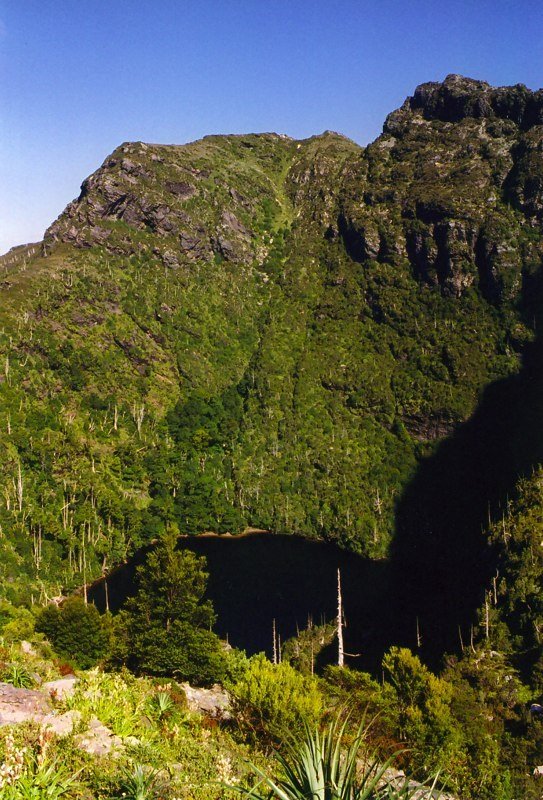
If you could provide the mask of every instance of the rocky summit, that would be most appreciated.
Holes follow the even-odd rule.
[[[537,414],[537,397],[522,392],[531,379],[530,354],[537,351],[543,243],[543,94],[521,86],[494,88],[483,82],[451,74],[441,83],[424,83],[385,122],[382,135],[365,148],[331,131],[300,141],[278,134],[211,136],[184,146],[124,143],[83,183],[80,194],[48,229],[41,244],[16,248],[1,258],[0,483],[2,487],[0,583],[13,600],[29,590],[48,596],[107,571],[174,521],[184,533],[240,531],[250,527],[331,539],[370,558],[388,558],[423,531],[440,543],[474,541],[482,548],[481,528],[499,514],[519,475],[530,471],[539,454],[539,443],[519,423]],[[477,425],[478,457],[453,449]],[[506,442],[507,466],[491,455],[493,435]],[[439,528],[432,513],[437,497],[440,514],[454,520],[454,530]],[[458,517],[459,498],[469,495],[471,512]],[[481,419],[493,423],[481,434]]]

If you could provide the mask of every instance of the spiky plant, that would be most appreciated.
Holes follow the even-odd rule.
[[[158,771],[149,769],[139,764],[134,766],[131,771],[126,771],[121,782],[122,797],[126,800],[149,800],[155,796],[155,791],[158,775]]]
[[[233,787],[246,797],[256,800],[410,800],[417,791],[420,799],[421,786],[411,787],[406,783],[398,788],[386,782],[385,775],[394,757],[382,764],[375,759],[361,763],[359,757],[368,729],[363,723],[349,745],[344,744],[347,720],[341,723],[338,717],[322,734],[318,729],[312,730],[307,727],[304,740],[287,747],[285,755],[276,753],[282,774],[281,778],[274,780],[252,763],[251,767],[260,780],[258,785],[252,789]],[[428,790],[428,797],[432,796],[433,787]]]
[[[152,705],[155,718],[160,721],[167,717],[171,712],[175,705],[174,701],[168,692],[160,691],[153,697]]]
[[[27,766],[24,772],[16,777],[13,782],[5,782],[0,789],[0,800],[58,800],[74,790],[79,772],[70,774],[67,768],[55,761],[44,762],[34,759]]]
[[[4,677],[4,681],[11,684],[17,688],[32,688],[34,684],[34,680],[28,669],[23,665],[15,662],[10,665],[8,670]]]

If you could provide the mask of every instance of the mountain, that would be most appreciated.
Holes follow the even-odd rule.
[[[46,231],[43,242],[17,248],[0,258],[0,347],[4,373],[0,377],[0,584],[11,599],[46,596],[108,570],[174,520],[183,533],[240,531],[249,526],[330,539],[375,560],[390,557],[418,573],[437,563],[436,580],[456,590],[487,546],[480,527],[498,516],[519,476],[528,474],[541,457],[538,369],[543,207],[543,94],[520,86],[496,88],[453,74],[442,83],[425,83],[386,119],[382,135],[365,149],[333,131],[299,141],[280,135],[211,136],[182,147],[125,142],[82,184],[81,193]],[[483,579],[473,576],[475,594]]]

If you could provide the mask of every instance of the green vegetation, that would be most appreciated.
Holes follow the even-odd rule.
[[[509,503],[501,520],[492,527],[491,540],[498,549],[500,555],[496,575],[485,595],[485,606],[481,611],[480,626],[489,646],[507,654],[526,677],[539,696],[543,690],[543,642],[541,636],[543,621],[543,600],[541,590],[543,575],[543,471],[540,467],[532,476],[521,481],[515,501]]]
[[[287,663],[274,665],[261,655],[250,658],[242,675],[231,688],[234,699],[234,705],[237,722],[245,729],[251,732],[256,739],[280,739],[287,730],[292,734],[299,733],[307,726],[313,726],[320,718],[322,711],[322,698],[315,678],[304,676]]]
[[[23,792],[27,783],[37,791],[45,774],[60,788],[71,775],[65,790],[69,798],[120,797],[123,791],[146,792],[145,797],[224,800],[252,790],[258,798],[263,788],[279,787],[288,798],[305,797],[302,787],[327,775],[339,797],[409,798],[415,790],[413,782],[405,785],[395,772],[394,783],[378,793],[373,782],[385,766],[402,767],[412,779],[431,783],[437,773],[444,790],[464,800],[512,800],[520,795],[527,800],[538,797],[538,785],[531,768],[543,742],[540,722],[526,720],[525,703],[530,696],[507,660],[479,644],[459,661],[451,659],[441,676],[434,675],[408,649],[394,648],[384,657],[382,682],[377,682],[366,673],[329,667],[323,677],[303,676],[286,663],[274,665],[259,656],[243,661],[234,652],[225,655],[238,677],[228,683],[233,700],[232,717],[211,721],[189,710],[182,687],[173,678],[163,679],[95,669],[79,673],[74,692],[54,700],[56,715],[77,714],[72,734],[43,734],[36,723],[0,728],[0,757],[9,768],[10,790]],[[13,645],[11,655],[39,680],[59,675],[56,663],[43,657],[44,643],[33,637],[34,655],[23,656]],[[80,745],[97,730],[96,719],[116,738],[117,757],[87,754]],[[366,764],[366,772],[353,774],[352,765],[356,756]]]
[[[387,119],[383,135],[365,149],[332,132],[298,142],[274,134],[212,137],[179,148],[126,142],[83,184],[82,193],[51,227],[42,245],[22,247],[0,258],[0,678],[17,690],[76,668],[84,669],[74,694],[55,710],[77,712],[79,729],[64,737],[46,736],[33,724],[0,731],[0,799],[48,796],[219,799],[237,796],[223,784],[254,788],[244,760],[249,755],[269,790],[294,798],[311,771],[324,769],[350,799],[375,790],[357,784],[351,769],[360,741],[356,726],[367,710],[376,719],[366,738],[383,763],[400,748],[402,764],[420,781],[436,775],[462,800],[510,800],[540,796],[532,771],[543,759],[540,719],[525,710],[543,692],[541,357],[541,131],[525,109],[538,98],[519,88],[497,90],[453,76],[442,86],[427,86]],[[332,629],[307,631],[284,648],[282,665],[224,650],[212,630],[215,615],[205,596],[207,575],[203,561],[174,547],[176,533],[239,532],[248,527],[328,539],[372,559],[394,558],[405,585],[406,613],[435,600],[434,632],[445,607],[465,586],[472,612],[484,592],[471,632],[437,674],[406,648],[394,647],[383,657],[381,682],[366,673],[329,669],[324,677],[313,675],[318,648],[330,642]],[[114,620],[66,594],[110,571],[141,547],[149,547],[136,594]],[[206,722],[187,711],[177,680],[209,685],[220,679],[231,688],[235,713],[232,722]],[[94,758],[81,750],[77,737],[97,722],[121,739],[120,759]],[[294,751],[270,762],[269,749],[286,728],[299,739]],[[317,732],[347,701],[353,708],[347,728]],[[346,733],[344,773],[337,775],[341,734]],[[445,587],[441,605],[425,591]],[[29,639],[34,655],[18,646]]]
[[[102,574],[175,523],[185,533],[240,531],[249,526],[334,540],[373,559],[386,557],[394,540],[396,504],[434,442],[470,416],[487,384],[518,371],[520,350],[534,338],[534,319],[523,291],[538,270],[541,241],[525,214],[502,200],[498,161],[519,135],[515,125],[466,119],[452,127],[434,119],[412,126],[393,139],[387,132],[365,151],[339,135],[328,133],[299,143],[274,135],[208,138],[180,148],[124,143],[87,182],[81,195],[48,231],[44,255],[24,248],[2,258],[0,358],[4,373],[0,386],[1,539],[0,586],[11,601],[41,600]]]
[[[240,788],[240,792],[245,796],[263,800],[274,797],[278,800],[358,800],[383,800],[400,796],[407,800],[416,793],[420,797],[420,789],[395,789],[386,781],[385,774],[392,760],[381,765],[377,762],[367,763],[367,755],[361,753],[365,737],[364,727],[360,727],[348,747],[342,748],[346,724],[341,725],[337,719],[321,734],[318,728],[313,730],[306,726],[305,738],[295,742],[289,749],[286,756],[278,753],[277,757],[282,775],[276,782],[255,765],[254,770],[267,790],[265,794],[259,794],[253,789]],[[364,757],[364,772],[360,775],[359,758]],[[429,789],[428,797],[435,796]]]
[[[225,675],[225,661],[218,638],[211,630],[215,618],[210,601],[204,599],[207,580],[205,560],[188,551],[175,550],[177,536],[173,530],[165,535],[148,555],[144,564],[138,568],[138,590],[136,596],[128,600],[125,609],[115,618],[114,629],[115,647],[114,658],[137,672],[160,676],[173,676],[202,686],[220,681]]]
[[[104,659],[109,649],[109,635],[107,620],[101,617],[94,605],[87,605],[81,597],[69,597],[59,606],[52,604],[45,607],[40,611],[35,625],[36,631],[43,633],[60,656],[81,669],[88,669]]]

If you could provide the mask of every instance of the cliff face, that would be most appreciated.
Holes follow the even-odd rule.
[[[355,256],[389,258],[392,253],[409,259],[415,277],[428,284],[440,286],[444,293],[457,296],[474,285],[491,304],[516,297],[521,289],[523,267],[530,263],[536,269],[541,253],[538,234],[542,211],[543,139],[543,92],[532,93],[523,86],[494,89],[485,83],[451,75],[442,84],[430,83],[417,87],[416,93],[386,119],[383,135],[366,150],[365,164],[351,173],[344,221]]]
[[[300,142],[275,134],[211,137],[180,147],[125,142],[83,184],[80,195],[47,231],[40,251],[19,249],[0,259],[3,380],[0,389],[5,418],[0,431],[1,476],[5,499],[0,522],[7,535],[2,579],[8,583],[17,570],[65,583],[108,566],[174,519],[185,532],[239,530],[247,525],[332,538],[371,557],[385,557],[395,534],[395,511],[400,497],[434,442],[451,433],[472,414],[484,387],[517,371],[524,348],[534,339],[542,251],[543,95],[520,86],[495,89],[482,82],[451,75],[442,83],[423,84],[385,122],[383,134],[366,149],[331,131]]]
[[[181,261],[220,257],[246,263],[267,253],[258,236],[269,208],[290,220],[295,216],[319,222],[328,240],[340,235],[350,256],[358,262],[408,259],[415,277],[456,297],[474,284],[491,303],[515,296],[520,289],[523,263],[538,263],[539,245],[523,228],[537,229],[543,213],[543,90],[534,93],[522,86],[494,88],[485,83],[450,74],[443,83],[422,84],[400,109],[388,115],[382,136],[365,150],[332,132],[301,143],[275,134],[239,137],[211,137],[184,147],[124,143],[83,185],[81,194],[46,232],[46,241],[66,241],[80,246],[101,245],[120,253],[149,248],[169,266],[176,266]],[[134,248],[133,234],[141,234]]]

